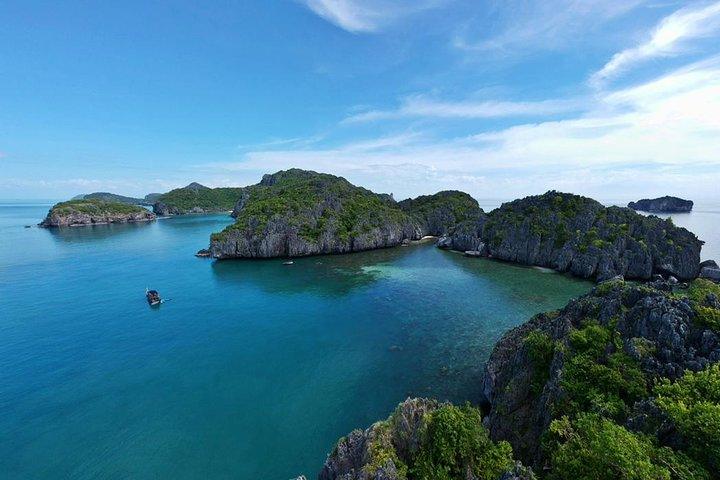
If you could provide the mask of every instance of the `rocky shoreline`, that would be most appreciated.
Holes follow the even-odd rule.
[[[37,225],[47,228],[70,227],[113,224],[149,222],[156,219],[156,215],[144,208],[120,202],[109,201],[94,199],[82,199],[58,203],[52,207],[43,221]]]

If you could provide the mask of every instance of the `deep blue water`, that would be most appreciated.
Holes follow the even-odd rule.
[[[98,478],[249,479],[288,479],[302,473],[313,479],[338,437],[387,415],[406,396],[431,396],[460,402],[478,399],[480,370],[494,343],[505,331],[541,311],[557,308],[590,288],[591,284],[538,270],[460,256],[425,245],[340,256],[299,259],[289,268],[278,261],[215,261],[195,258],[192,253],[207,244],[209,234],[230,222],[227,216],[186,216],[140,225],[84,227],[55,230],[22,227],[40,221],[50,205],[0,205],[0,477],[14,479]],[[158,289],[170,301],[156,309],[149,308],[144,299],[145,286]]]

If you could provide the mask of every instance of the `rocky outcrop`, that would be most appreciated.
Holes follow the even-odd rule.
[[[80,226],[119,223],[130,223],[151,221],[156,218],[155,214],[144,208],[120,202],[107,201],[96,199],[81,199],[58,203],[51,208],[47,216],[39,225],[43,227],[57,227]]]
[[[667,196],[653,199],[643,199],[636,202],[632,202],[628,203],[628,207],[634,210],[656,213],[678,213],[691,212],[693,205],[693,201],[681,199],[677,197]]]
[[[228,212],[232,210],[243,190],[242,188],[223,187],[219,188],[210,188],[194,182],[184,187],[176,189],[156,197],[154,193],[149,196],[154,199],[153,212],[160,216],[165,216],[187,214],[200,214],[207,213]]]
[[[440,403],[434,400],[419,398],[407,400],[399,405],[395,411],[386,421],[378,422],[365,430],[355,430],[339,441],[327,459],[319,475],[319,480],[403,480],[415,478],[430,478],[426,476],[417,476],[415,464],[428,460],[428,450],[432,435],[428,433],[432,429],[433,415],[440,410],[452,408],[456,414],[459,410],[447,403]],[[482,478],[496,478],[500,480],[535,480],[532,470],[508,459],[504,468],[498,458],[504,454],[490,451],[499,447],[486,439],[477,439],[482,443],[487,441],[485,453],[493,457],[494,465],[488,473],[488,465],[484,465],[481,458],[477,465],[462,465],[463,478],[470,480]],[[454,448],[446,441],[462,443],[459,439],[465,432],[457,431],[457,438],[454,434],[443,438],[442,448]]]
[[[603,397],[606,378],[622,378],[626,374],[637,388],[631,392],[613,391],[611,395],[619,395],[616,403],[632,411],[635,399],[641,404],[643,395],[637,392],[663,378],[675,380],[686,371],[698,371],[720,360],[720,338],[707,319],[716,314],[720,319],[720,305],[716,294],[705,290],[707,286],[697,279],[688,290],[676,289],[662,281],[644,285],[630,285],[618,279],[599,284],[589,295],[571,301],[563,310],[540,315],[507,333],[496,346],[486,366],[483,382],[484,409],[488,412],[484,422],[494,440],[504,440],[510,443],[517,458],[537,468],[546,462],[540,441],[552,420],[568,412],[568,405],[579,404],[572,389],[586,382],[591,401],[607,404]],[[599,357],[592,357],[595,363],[582,370],[584,364],[573,357],[583,342],[598,342]],[[622,414],[614,414],[622,420]]]
[[[452,231],[456,223],[477,217],[483,213],[472,198],[460,192],[447,192],[398,203],[389,195],[377,194],[352,184],[342,177],[295,169],[264,176],[259,184],[242,189],[233,211],[236,223],[211,237],[210,249],[215,258],[260,258],[345,253],[396,246],[430,235],[443,234]]]
[[[465,222],[457,226],[447,239],[442,240],[443,244],[460,251],[473,250],[484,250],[487,255],[501,260],[550,268],[584,278],[594,278],[600,281],[619,275],[637,279],[650,279],[654,273],[671,275],[684,280],[695,278],[699,275],[700,250],[703,242],[687,230],[673,225],[672,221],[638,214],[627,208],[607,207],[591,199],[575,195],[550,191],[543,195],[528,197],[505,204],[486,215],[482,214],[474,221]]]

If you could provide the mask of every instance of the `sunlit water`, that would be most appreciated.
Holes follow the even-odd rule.
[[[478,399],[482,365],[501,334],[538,312],[557,308],[592,285],[560,275],[458,255],[422,245],[341,256],[299,259],[290,267],[278,261],[214,261],[195,258],[192,253],[207,244],[209,234],[230,222],[227,216],[187,216],[140,225],[84,227],[55,230],[22,227],[40,221],[49,205],[0,205],[0,478],[25,479],[167,478],[178,479],[288,479],[303,473],[312,479],[339,436],[384,417],[406,396],[429,396],[461,402]],[[169,301],[157,309],[149,308],[144,299],[145,286],[158,289]]]

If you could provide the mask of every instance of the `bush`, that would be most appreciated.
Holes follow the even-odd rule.
[[[533,366],[534,372],[531,388],[532,392],[536,395],[542,392],[542,390],[549,377],[549,369],[553,359],[556,347],[555,343],[548,334],[537,330],[534,330],[528,334],[524,341],[524,343]]]
[[[653,444],[648,438],[631,432],[609,420],[594,414],[581,414],[573,422],[566,417],[553,421],[550,427],[550,437],[555,443],[551,457],[552,471],[548,478],[560,480],[671,480],[669,469],[656,463],[657,452]]]
[[[492,442],[482,424],[480,412],[469,405],[461,407],[446,405],[427,415],[424,430],[422,434],[422,445],[411,468],[411,477],[420,480],[466,480],[467,470],[469,467],[479,480],[495,480],[503,473],[513,467],[512,449],[507,442]]]
[[[716,364],[705,370],[697,373],[691,372],[686,373],[682,378],[673,383],[666,380],[655,388],[656,402],[674,423],[688,445],[686,453],[712,471],[720,470],[720,365]]]

